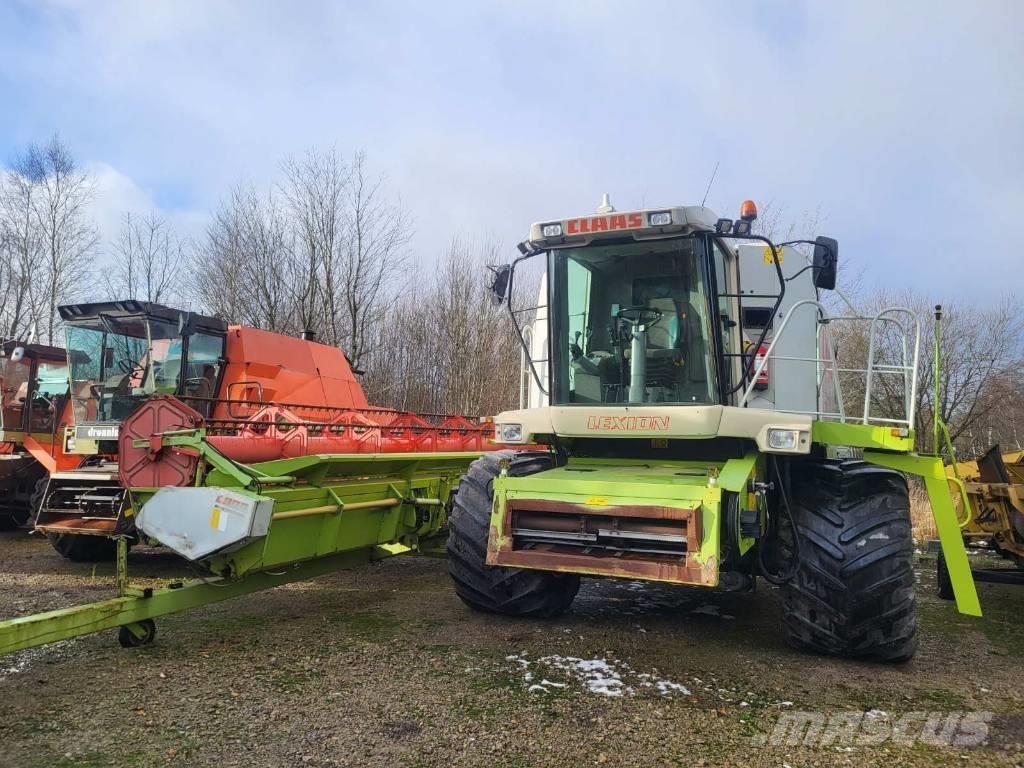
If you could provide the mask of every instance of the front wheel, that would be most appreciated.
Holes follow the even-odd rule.
[[[492,566],[485,564],[493,498],[493,481],[500,473],[500,461],[509,460],[508,475],[523,476],[552,468],[555,464],[553,455],[537,451],[497,451],[485,453],[473,463],[459,485],[449,520],[448,569],[458,596],[473,610],[516,616],[549,617],[561,614],[569,608],[580,586],[579,575]]]
[[[905,477],[896,471],[858,461],[808,460],[791,463],[790,502],[799,543],[800,562],[795,577],[782,587],[786,639],[795,647],[821,653],[898,662],[911,659],[917,648],[917,626],[914,591],[913,554],[908,489]],[[793,531],[787,530],[782,539],[792,555]]]

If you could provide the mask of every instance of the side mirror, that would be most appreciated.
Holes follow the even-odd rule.
[[[815,287],[830,290],[836,287],[838,255],[838,241],[832,238],[820,236],[815,239],[813,255],[813,281]]]
[[[487,267],[493,272],[494,276],[490,289],[496,300],[499,305],[506,300],[508,288],[512,272],[512,267],[508,264],[503,265]]]
[[[20,362],[24,357],[25,349],[21,346],[16,346],[12,351],[9,358],[11,362],[16,363]]]

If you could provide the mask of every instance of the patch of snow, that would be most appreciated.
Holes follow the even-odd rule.
[[[541,657],[531,661],[521,654],[506,657],[508,661],[515,662],[523,673],[523,678],[529,692],[547,692],[554,688],[568,688],[570,682],[580,683],[589,693],[616,698],[634,694],[637,688],[649,688],[664,696],[670,696],[674,694],[690,695],[690,690],[684,685],[659,677],[652,673],[635,673],[628,664],[601,658],[585,659],[577,657],[553,655]],[[555,671],[565,674],[567,682],[554,681],[543,675],[540,683],[533,683],[534,675],[531,669],[544,668],[546,672]],[[630,679],[635,679],[635,686],[628,684]]]
[[[0,660],[0,679],[12,675],[21,674],[35,667],[38,662],[50,662],[66,657],[73,646],[78,642],[80,638],[72,638],[46,645],[27,649],[17,652],[10,657]]]

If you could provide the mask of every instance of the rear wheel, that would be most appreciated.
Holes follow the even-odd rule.
[[[801,649],[850,657],[867,657],[896,662],[910,660],[917,648],[917,625],[914,594],[913,549],[906,477],[892,470],[858,461],[817,460],[791,464],[791,507],[799,539],[800,561],[795,577],[782,587],[785,627],[789,643]],[[792,554],[792,530],[784,526],[785,549]]]
[[[485,564],[493,495],[493,482],[500,472],[500,460],[510,460],[508,475],[524,476],[552,468],[555,464],[551,454],[533,451],[500,451],[486,453],[473,463],[460,483],[449,522],[448,567],[457,595],[471,608],[481,611],[518,616],[547,617],[561,614],[569,608],[580,586],[579,575],[490,566]]]
[[[6,508],[0,512],[0,530],[5,531],[20,528],[34,518],[36,496],[40,483],[44,489],[49,478],[45,475],[37,481],[31,476],[23,479],[16,487],[2,490],[11,500]]]
[[[65,534],[49,534],[48,538],[55,550],[64,558],[78,562],[97,562],[114,560],[116,553],[116,541],[105,536],[95,535]]]

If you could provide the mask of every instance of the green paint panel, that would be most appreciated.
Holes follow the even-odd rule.
[[[898,433],[906,430],[896,429],[894,435],[894,428],[883,426],[822,421],[814,421],[812,425],[812,441],[819,444],[858,447],[866,449],[889,450],[905,452],[913,451],[914,446],[914,433],[910,430],[904,437]]]
[[[232,462],[207,445],[198,430],[164,437],[164,443],[195,449],[208,468],[202,484],[272,498],[274,515],[267,535],[233,552],[213,556],[198,562],[219,578],[198,581],[178,588],[143,590],[128,585],[126,567],[119,570],[120,597],[96,603],[0,622],[0,654],[111,628],[133,625],[145,620],[378,559],[415,550],[422,540],[435,553],[446,519],[444,510],[452,489],[479,453],[402,454],[304,457],[248,466]],[[130,488],[132,506],[138,510],[158,489]]]
[[[605,507],[626,506],[662,506],[683,509],[700,507],[702,539],[699,548],[689,556],[699,564],[717,563],[720,550],[720,524],[721,492],[717,478],[725,470],[734,481],[742,474],[742,468],[729,468],[730,462],[660,462],[592,460],[571,460],[568,465],[524,477],[499,476],[494,482],[495,504],[491,522],[492,530],[503,531],[508,499],[535,499]],[[587,574],[604,575],[602,570],[588,569]],[[499,545],[507,543],[499,537]]]

